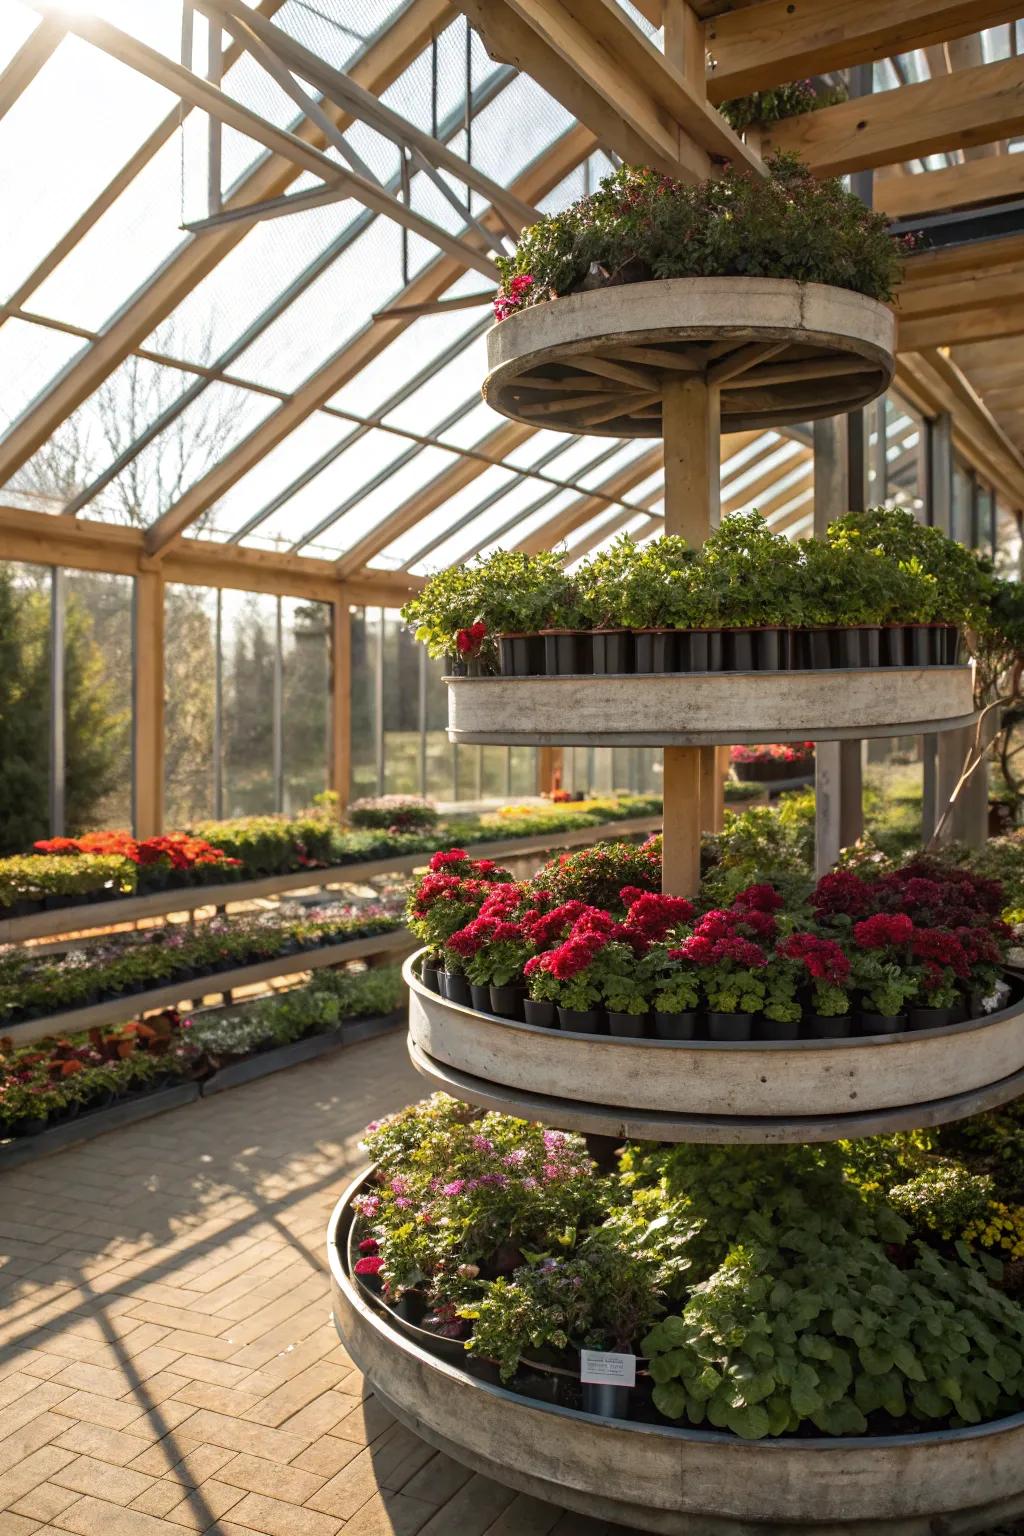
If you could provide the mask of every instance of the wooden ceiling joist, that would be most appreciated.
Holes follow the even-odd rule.
[[[0,484],[5,484],[65,420],[226,256],[248,232],[248,225],[226,225],[215,231],[186,240],[107,326],[101,340],[72,361],[13,425],[0,442]],[[382,94],[429,44],[432,35],[455,19],[448,0],[411,0],[385,33],[367,48],[351,70],[353,78],[375,94]],[[301,173],[294,161],[273,154],[260,160],[236,186],[224,207],[229,210],[281,195]],[[296,135],[316,148],[323,148],[324,136],[312,125],[303,125]],[[350,126],[351,118],[340,112],[334,115],[338,127]]]
[[[765,150],[796,152],[818,176],[839,175],[1003,139],[1024,131],[1024,57],[1015,57],[830,106],[774,124],[766,140]]]
[[[875,177],[873,189],[873,205],[893,219],[911,219],[932,212],[949,210],[1024,196],[1024,156],[1013,154],[995,156],[981,162],[971,161],[938,170],[909,175],[886,173]]]
[[[806,77],[885,57],[971,33],[1012,19],[1020,13],[1019,0],[895,0],[763,0],[742,9],[727,11],[707,21],[705,37],[709,60],[708,95],[715,103]]]

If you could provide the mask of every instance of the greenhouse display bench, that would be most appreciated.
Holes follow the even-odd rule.
[[[213,907],[221,907],[390,874],[410,873],[425,864],[430,855],[426,851],[382,856],[376,859],[282,873],[249,880],[171,889],[89,903],[85,902],[0,920],[0,944],[84,933],[97,929]],[[661,815],[619,819],[594,826],[521,838],[503,838],[469,845],[474,857],[498,858],[548,853],[552,848],[575,847],[598,841],[649,834],[661,829]]]
[[[394,1029],[404,1022],[404,1012],[400,1010],[388,1015],[341,1021],[337,1028],[303,1038],[226,1064],[202,1081],[201,1092],[204,1097],[212,1095],[333,1052],[343,1047]]]
[[[814,740],[855,739],[944,731],[970,724],[974,719],[971,669],[963,665],[924,668],[838,669],[818,672],[690,674],[684,675],[448,678],[449,737],[453,742],[479,744],[606,746],[687,746]]]
[[[342,1195],[328,1226],[328,1253],[336,1327],[345,1347],[387,1410],[431,1445],[486,1476],[595,1518],[631,1525],[664,1536],[747,1536],[761,1527],[775,1536],[932,1536],[939,1529],[967,1536],[1024,1512],[1024,1413],[967,1429],[888,1436],[789,1438],[752,1442],[724,1433],[603,1417],[543,1402],[493,1384],[422,1348],[401,1333],[350,1276],[347,1257],[353,1198],[363,1186],[365,1174]]]
[[[235,967],[191,980],[183,979],[140,993],[127,994],[89,1006],[3,1026],[4,1036],[17,1046],[55,1035],[68,1035],[136,1019],[146,1013],[229,990],[371,956],[407,954],[415,942],[404,928],[376,934]]]
[[[0,1173],[63,1150],[194,1101],[200,1097],[200,1084],[186,1080],[150,1093],[143,1092],[103,1109],[85,1112],[73,1119],[47,1129],[36,1135],[16,1137],[0,1142]]]
[[[829,1040],[723,1041],[634,1039],[537,1027],[456,1005],[427,989],[415,974],[412,957],[402,970],[409,987],[409,1040],[412,1063],[436,1087],[481,1106],[575,1130],[642,1140],[723,1142],[801,1142],[843,1139],[959,1119],[1005,1102],[1024,1092],[1024,1000],[978,1020],[927,1030]]]

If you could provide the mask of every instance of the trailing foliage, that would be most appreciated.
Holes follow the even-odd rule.
[[[737,133],[743,133],[751,127],[765,128],[777,122],[845,101],[849,94],[843,86],[818,90],[811,79],[803,79],[722,102],[718,109]]]

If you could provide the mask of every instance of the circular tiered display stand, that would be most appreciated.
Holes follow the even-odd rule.
[[[603,1417],[503,1389],[457,1352],[431,1347],[357,1284],[347,1256],[357,1182],[334,1209],[328,1236],[336,1324],[346,1347],[391,1412],[435,1447],[500,1482],[593,1516],[670,1536],[700,1536],[769,1530],[779,1536],[970,1533],[1024,1512],[1024,1414],[967,1429],[890,1436],[804,1437],[746,1441],[725,1433]],[[602,1137],[733,1144],[822,1141],[941,1123],[1005,1102],[1024,1090],[1024,999],[1019,991],[1003,1011],[946,1028],[839,1040],[728,1042],[626,1039],[539,1028],[453,1004],[425,988],[410,961],[410,1055],[429,1082],[475,1105]],[[720,431],[773,426],[846,412],[878,396],[893,377],[894,319],[886,307],[846,291],[773,279],[725,278],[647,282],[575,294],[516,313],[490,331],[484,397],[500,413],[541,428],[666,439],[665,529],[699,547],[717,521]],[[449,734],[454,741],[544,745],[661,745],[665,748],[663,889],[691,897],[698,889],[701,833],[709,817],[700,795],[712,782],[717,744],[859,738],[952,729],[973,719],[970,670],[951,665],[769,674],[449,678]]]

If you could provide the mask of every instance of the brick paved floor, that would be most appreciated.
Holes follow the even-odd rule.
[[[184,1530],[279,1536],[516,1536],[600,1536],[614,1529],[513,1493],[435,1453],[381,1410],[338,1344],[333,1328],[323,1246],[328,1210],[361,1160],[357,1140],[367,1120],[419,1096],[423,1087],[406,1060],[404,1037],[395,1034],[166,1114],[0,1177],[0,1536],[139,1536]]]

